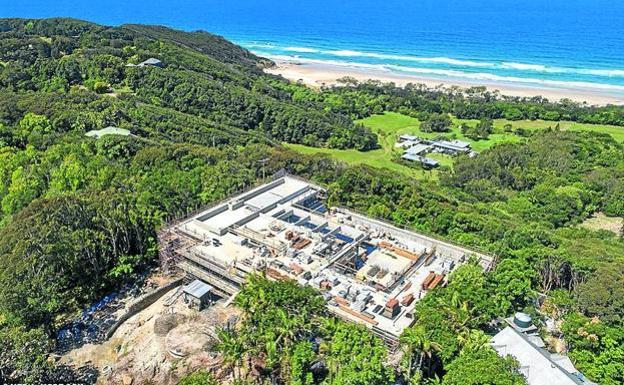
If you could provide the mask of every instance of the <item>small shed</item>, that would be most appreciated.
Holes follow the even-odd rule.
[[[202,310],[205,306],[210,304],[212,297],[212,293],[213,287],[201,281],[196,279],[189,284],[183,287],[183,294],[184,302],[188,304],[190,308],[194,308],[197,310]]]

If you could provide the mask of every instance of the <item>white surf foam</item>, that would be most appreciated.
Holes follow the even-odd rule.
[[[481,61],[457,59],[445,57],[423,57],[407,55],[397,55],[353,50],[349,49],[333,50],[299,46],[287,46],[283,47],[269,44],[248,44],[247,47],[266,48],[289,52],[317,54],[321,54],[343,58],[373,58],[381,60],[387,60],[407,62],[417,62],[424,63],[441,64],[458,67],[499,69],[553,74],[588,75],[602,77],[624,77],[624,69],[605,69],[575,68],[516,62],[505,61],[501,62]],[[395,63],[385,63],[388,65],[399,65]]]
[[[520,85],[545,86],[562,89],[602,90],[603,91],[624,92],[624,86],[603,83],[599,83],[580,81],[565,81],[533,78],[527,77],[502,76],[486,72],[469,72],[451,69],[444,69],[413,67],[387,64],[375,64],[359,63],[336,60],[328,60],[304,58],[286,55],[274,55],[264,52],[254,52],[257,54],[278,61],[293,62],[334,66],[339,67],[360,69],[378,72],[389,73],[408,76],[412,74],[426,76],[435,76],[443,78],[454,78],[460,80],[476,82],[474,81],[497,83],[516,84]]]

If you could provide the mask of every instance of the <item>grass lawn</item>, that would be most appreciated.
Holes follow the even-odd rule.
[[[519,127],[529,130],[537,130],[555,126],[558,122],[525,120],[519,121],[510,121],[503,119],[494,120],[494,133],[486,140],[474,141],[464,136],[458,127],[463,123],[474,126],[479,121],[453,118],[453,126],[451,131],[442,134],[438,133],[427,133],[420,130],[421,123],[418,119],[392,112],[387,112],[381,115],[376,115],[356,121],[363,124],[377,134],[381,148],[373,151],[362,152],[355,150],[342,150],[311,147],[294,144],[284,144],[285,146],[301,153],[308,154],[323,153],[350,164],[365,164],[374,167],[390,169],[420,179],[428,178],[437,180],[437,170],[429,171],[396,163],[392,160],[402,152],[394,147],[399,136],[403,134],[410,134],[429,139],[442,135],[446,137],[460,140],[470,143],[473,150],[481,152],[499,143],[508,142],[517,142],[524,139],[512,133],[504,132],[504,125],[511,124],[514,129]],[[609,133],[619,142],[624,142],[624,127],[575,123],[562,121],[558,123],[562,130],[584,130]],[[453,157],[441,154],[430,153],[426,156],[438,160],[442,166],[453,167]]]
[[[393,157],[392,153],[392,149],[383,148],[365,152],[361,152],[356,150],[345,150],[322,148],[313,147],[297,144],[282,143],[284,146],[291,149],[304,154],[325,154],[343,162],[351,164],[363,164],[374,167],[388,169],[419,179],[436,179],[437,171],[433,170],[430,171],[421,169],[416,167],[412,168],[392,161]]]
[[[604,213],[598,212],[591,217],[587,219],[578,226],[582,227],[587,228],[591,230],[605,230],[610,231],[617,235],[622,235],[622,226],[624,222],[624,219],[620,217],[607,217]]]
[[[357,121],[368,127],[379,135],[380,144],[385,147],[391,143],[392,147],[401,134],[409,134],[428,139],[432,139],[441,135],[470,143],[472,148],[476,151],[479,152],[491,147],[496,143],[505,142],[513,142],[521,140],[521,138],[511,133],[504,133],[502,128],[506,123],[500,123],[500,130],[490,136],[487,140],[475,141],[464,136],[459,129],[460,124],[464,123],[475,126],[479,120],[453,119],[453,126],[450,132],[442,133],[433,133],[421,132],[420,127],[421,122],[418,119],[396,113],[388,112],[381,115],[376,115]]]
[[[621,143],[624,143],[624,127],[608,125],[604,125],[581,123],[566,121],[555,122],[551,121],[535,120],[536,121],[529,120],[511,121],[504,119],[498,119],[494,121],[494,128],[502,130],[503,127],[507,124],[511,124],[514,129],[519,127],[531,130],[544,129],[550,127],[555,127],[558,123],[561,130],[584,131],[591,131],[610,134],[615,140]]]

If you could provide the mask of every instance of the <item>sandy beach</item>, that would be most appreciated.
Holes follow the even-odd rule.
[[[591,105],[604,105],[611,104],[624,105],[624,95],[601,90],[576,88],[570,89],[555,87],[522,85],[488,82],[473,82],[455,79],[448,79],[398,74],[389,72],[375,71],[336,65],[309,63],[298,63],[282,61],[276,63],[275,67],[264,71],[273,74],[280,75],[292,81],[300,81],[312,87],[330,86],[336,84],[338,79],[347,76],[355,78],[359,81],[376,80],[384,82],[392,82],[399,86],[403,86],[410,83],[420,83],[430,87],[447,86],[445,87],[455,86],[466,88],[476,86],[485,86],[492,91],[498,91],[503,95],[526,97],[542,96],[554,101],[568,99],[579,102],[585,102]]]

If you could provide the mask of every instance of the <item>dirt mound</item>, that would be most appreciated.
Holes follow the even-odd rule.
[[[174,313],[172,314],[166,314],[161,316],[155,320],[154,325],[154,332],[157,336],[162,337],[166,336],[168,333],[186,320],[185,316],[179,313]]]

